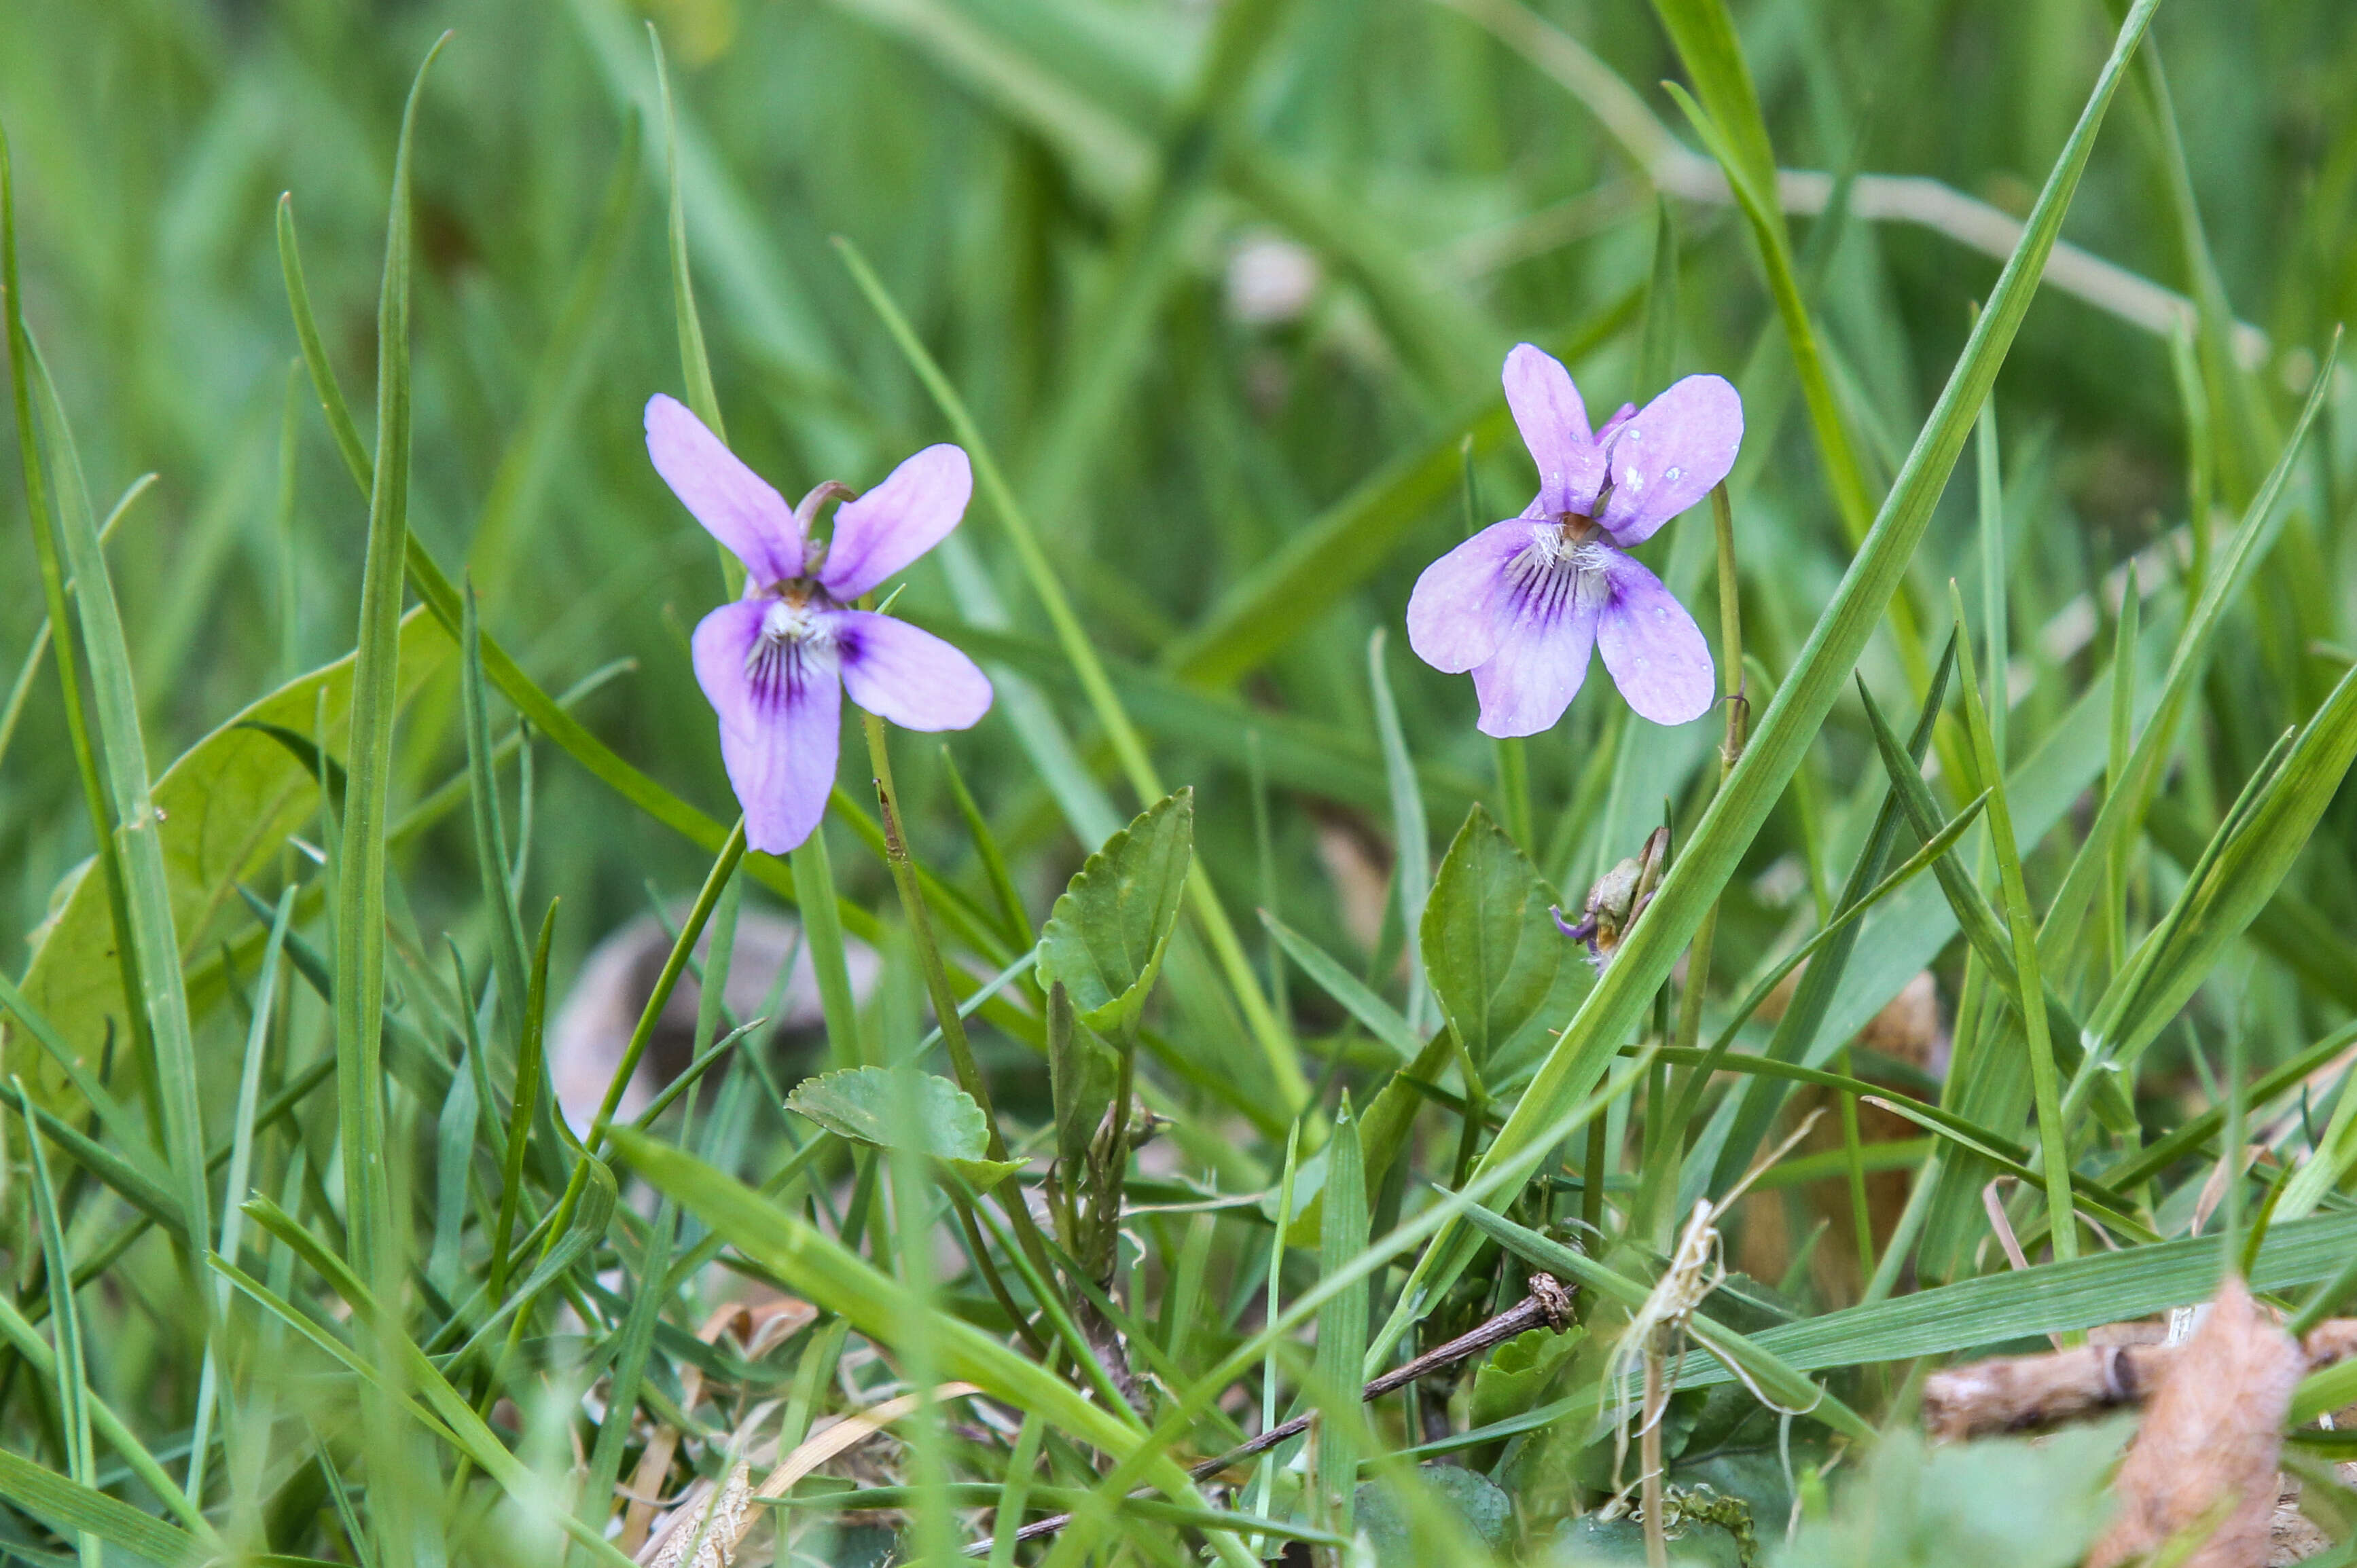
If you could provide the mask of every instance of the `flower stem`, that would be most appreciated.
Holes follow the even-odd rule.
[[[1731,504],[1724,483],[1712,489],[1711,499],[1717,549],[1721,634],[1719,658],[1725,725],[1717,787],[1721,789],[1741,757],[1748,734],[1749,702],[1745,693],[1742,638],[1738,575],[1733,536]],[[1706,911],[1692,940],[1676,1022],[1674,1043],[1682,1048],[1694,1048],[1698,1039],[1719,907],[1716,899]],[[1695,1069],[1682,1069],[1664,1104],[1684,1111],[1695,1088]],[[1653,1172],[1656,1188],[1640,1212],[1650,1214],[1669,1200],[1676,1184]],[[1670,1217],[1658,1215],[1666,1229]],[[1674,1125],[1683,1117],[1673,1115]]]
[[[886,842],[888,865],[903,906],[955,1079],[984,1112],[989,1159],[1008,1159],[1007,1147],[996,1117],[987,1085],[974,1058],[957,1001],[932,931],[930,915],[909,853],[890,767],[884,721],[875,714],[862,713]],[[1007,1216],[1016,1239],[1044,1280],[1051,1278],[1045,1252],[1017,1179],[999,1183],[992,1194]]]

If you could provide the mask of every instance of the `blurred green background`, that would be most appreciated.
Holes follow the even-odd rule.
[[[417,145],[415,528],[447,568],[471,570],[487,624],[552,692],[619,658],[637,662],[581,710],[618,750],[716,815],[730,805],[683,634],[721,591],[714,553],[644,461],[639,408],[680,379],[664,248],[663,141],[645,24],[662,32],[676,75],[682,192],[722,403],[737,448],[791,495],[828,476],[864,485],[944,428],[829,245],[841,233],[869,255],[976,410],[1176,779],[1200,786],[1210,854],[1249,865],[1253,752],[1266,768],[1284,912],[1336,950],[1366,950],[1390,837],[1364,661],[1369,631],[1394,628],[1387,658],[1439,834],[1494,778],[1468,683],[1415,665],[1395,628],[1413,576],[1467,527],[1457,443],[1476,424],[1480,520],[1519,510],[1532,479],[1495,413],[1496,366],[1519,338],[1566,349],[1598,415],[1632,396],[1649,329],[1674,370],[1738,377],[1752,417],[1737,501],[1752,651],[1781,671],[1846,558],[1748,237],[1731,206],[1674,195],[1675,303],[1646,305],[1659,223],[1652,184],[1587,102],[1481,22],[1504,9],[1412,0],[599,0],[460,5],[14,1],[0,12],[0,107],[16,151],[27,311],[63,390],[101,506],[145,470],[161,477],[112,543],[156,768],[250,699],[351,646],[365,515],[302,385],[283,468],[293,341],[274,236],[274,204],[288,190],[328,349],[367,425],[377,267],[400,97],[432,38],[457,29],[425,91]],[[2357,11],[2339,1],[2170,0],[2157,25],[2191,181],[2227,303],[2270,344],[2255,397],[2217,443],[2215,500],[2244,499],[2321,337],[2357,303]],[[1757,0],[1738,16],[1786,167],[1931,177],[1997,212],[2022,211],[2067,130],[2112,30],[2103,5]],[[2104,569],[2189,518],[2184,426],[2169,341],[2119,312],[2149,297],[2126,282],[2115,310],[2047,290],[2001,380],[2017,647],[2038,675],[2041,629]],[[1805,271],[1872,481],[1886,479],[1950,362],[1996,263],[1953,235],[1871,213],[1794,223]],[[542,748],[529,905],[562,894],[558,973],[588,941],[700,875],[704,858]],[[2231,782],[2322,689],[2305,644],[2339,637],[2346,596],[2329,494],[2298,532],[2307,553],[2217,672],[2215,770]],[[1529,755],[1544,868],[1575,897],[1707,752],[1706,724],[1663,739],[1653,781],[1601,774],[1617,708],[1598,683]],[[50,679],[41,677],[0,763],[0,939],[14,953],[89,842]],[[2194,279],[2147,99],[2107,128],[2066,235],[2093,255],[2179,292]],[[1082,848],[1014,741],[1006,703],[956,749],[1031,889],[1045,899]],[[1546,1],[1534,14],[1586,47],[1666,126],[1675,60],[1646,6]],[[1031,676],[1093,745],[985,505],[960,536],[1005,606],[1005,631],[968,644]],[[1757,845],[1729,921],[1763,943],[1807,879],[1846,863],[1793,819]],[[452,681],[404,719],[399,789],[412,800],[463,766]],[[404,852],[426,927],[473,902],[463,811]],[[0,565],[0,648],[25,649],[42,613],[10,450]],[[904,779],[923,854],[972,872],[928,745],[905,741]],[[1926,591],[1971,566],[1969,481],[1960,479],[1917,567]],[[1867,752],[1846,707],[1800,782],[1841,800]],[[903,606],[937,624],[993,619],[933,563]],[[1688,592],[1700,583],[1707,534],[1691,519],[1646,552]],[[2038,679],[2013,724],[2024,751],[2078,682]],[[1331,548],[1275,595],[1255,571],[1310,537]],[[837,852],[854,891],[881,892],[877,863]],[[2316,896],[2346,909],[2350,878],[2335,866]],[[1239,916],[1267,893],[1226,879]]]

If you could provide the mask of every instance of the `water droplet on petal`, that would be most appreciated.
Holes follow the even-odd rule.
[[[1664,479],[1674,482],[1682,477],[1682,467],[1674,467],[1665,471]]]

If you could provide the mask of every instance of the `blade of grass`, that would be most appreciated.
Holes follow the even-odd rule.
[[[263,1071],[277,1006],[280,965],[297,889],[291,885],[282,891],[253,993],[253,1018],[246,1043],[231,1133],[230,1161],[223,1187],[227,1202],[216,1251],[232,1260],[241,1254],[242,1210],[238,1205],[252,1181],[253,1148]],[[200,1373],[196,1413],[190,1440],[186,1494],[202,1498],[213,1408],[218,1396],[219,1358],[223,1342],[218,1336],[207,1344]],[[230,1300],[226,1283],[216,1282],[214,1322],[225,1327]]]
[[[1409,983],[1405,1018],[1408,1032],[1419,1043],[1437,1019],[1437,1011],[1420,952],[1419,931],[1432,881],[1429,829],[1415,771],[1383,664],[1386,632],[1380,628],[1370,635],[1367,650],[1370,687],[1392,808],[1394,854],[1394,889],[1404,932]]]
[[[2056,1261],[2065,1262],[2077,1256],[2078,1240],[2071,1201],[2070,1130],[2064,1120],[2039,960],[2035,913],[2030,907],[2004,781],[2003,759],[1997,754],[1978,679],[1961,595],[1952,578],[1950,591],[1955,626],[1963,702],[1974,758],[1991,795],[1987,819],[2000,874],[2005,915],[2015,964],[2028,1046],[2049,1216]]]
[[[1826,357],[1810,317],[1777,193],[1775,156],[1751,75],[1723,0],[1654,0],[1654,8],[1695,86],[1695,97],[1674,82],[1667,86],[1722,170],[1754,237],[1765,279],[1785,335],[1810,420],[1814,446],[1846,534],[1854,548],[1864,542],[1877,510],[1827,371]],[[1899,651],[1914,691],[1928,690],[1931,673],[1921,643],[1931,613],[1916,604],[1912,585],[1902,581],[1890,610]]]
[[[132,676],[132,660],[74,445],[59,396],[37,347],[24,340],[37,395],[53,449],[58,510],[67,557],[73,564],[79,619],[91,678],[91,696],[99,735],[99,755],[117,826],[112,841],[123,877],[124,905],[139,985],[130,992],[159,1083],[165,1150],[191,1237],[210,1235],[209,1188],[203,1175],[204,1139],[194,1038],[183,982],[167,869]]]
[[[80,1487],[95,1489],[96,1466],[81,1313],[76,1302],[72,1269],[41,1142],[36,1133],[27,1136],[29,1188],[49,1293],[51,1324],[57,1349],[50,1362],[68,1478]],[[104,1554],[96,1533],[86,1530],[76,1534],[78,1555],[87,1568],[99,1568]],[[33,1101],[21,1081],[11,1079],[29,1132],[35,1122]]]
[[[1316,1442],[1314,1514],[1338,1533],[1348,1537],[1353,1530],[1353,1501],[1361,1443],[1359,1393],[1370,1303],[1368,1283],[1362,1278],[1329,1298],[1318,1311],[1313,1382],[1321,1396]],[[1321,1276],[1333,1276],[1365,1250],[1369,1230],[1368,1197],[1358,1122],[1352,1118],[1346,1090],[1328,1144],[1319,1253]]]
[[[1261,918],[1280,948],[1318,986],[1405,1061],[1414,1059],[1424,1048],[1426,1039],[1400,1014],[1322,949],[1263,909]]]

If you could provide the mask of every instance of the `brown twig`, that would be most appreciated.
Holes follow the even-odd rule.
[[[1364,1384],[1361,1401],[1371,1402],[1432,1373],[1460,1363],[1524,1332],[1542,1326],[1559,1333],[1571,1324],[1572,1290],[1544,1272],[1529,1276],[1529,1294],[1519,1303],[1464,1334]],[[1317,1418],[1314,1410],[1272,1428],[1232,1450],[1189,1467],[1192,1479],[1203,1480],[1304,1433]],[[1015,1535],[1017,1541],[1035,1540],[1061,1530],[1075,1516],[1066,1512],[1021,1527]],[[985,1541],[968,1548],[968,1556],[986,1554],[991,1543]]]
[[[1954,1440],[2034,1429],[2110,1410],[2144,1403],[2181,1355],[2183,1345],[2085,1345],[2046,1354],[1986,1360],[1932,1374],[1923,1386],[1922,1418],[1926,1429],[1935,1439]],[[2300,1347],[2310,1371],[2357,1355],[2357,1318],[2321,1322],[2303,1337]]]

